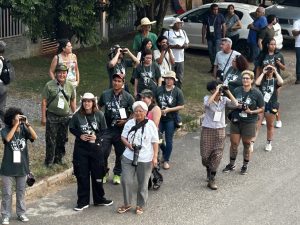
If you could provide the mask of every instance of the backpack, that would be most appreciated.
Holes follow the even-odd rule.
[[[1,56],[0,55],[0,60],[1,60],[3,64],[2,71],[0,77],[0,78],[4,84],[4,85],[8,85],[10,82],[14,80],[15,76],[15,72],[14,68],[10,62],[9,60],[5,59]]]

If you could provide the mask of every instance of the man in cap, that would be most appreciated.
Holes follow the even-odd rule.
[[[139,60],[132,54],[128,48],[121,48],[120,45],[115,45],[111,48],[109,56],[109,61],[107,65],[107,69],[109,77],[109,88],[112,88],[112,78],[114,74],[118,74],[123,73],[121,74],[126,74],[127,67],[135,67],[138,63],[139,65]],[[129,92],[128,87],[125,83],[125,90]],[[129,58],[124,58],[125,55],[129,56]]]
[[[151,25],[157,22],[155,21],[151,21],[146,17],[145,17],[141,19],[140,24],[138,27],[139,32],[135,35],[133,43],[133,50],[137,52],[141,51],[141,48],[142,42],[144,39],[145,38],[149,38],[152,42],[152,50],[158,49],[156,45],[157,35],[151,32]]]
[[[8,91],[6,84],[5,86],[1,79],[0,82],[0,118],[3,122],[3,119],[5,111],[7,96],[7,89]],[[2,73],[3,65],[4,56],[3,55],[5,51],[6,43],[4,41],[0,41],[0,74]]]
[[[177,79],[178,79],[177,85],[180,89],[182,87],[184,72],[184,51],[187,47],[188,49],[189,40],[184,30],[182,30],[183,22],[177,17],[178,18],[174,18],[174,19],[170,25],[171,29],[165,32],[164,35],[168,38],[169,46],[172,50],[174,55],[175,63],[173,67],[174,72],[175,71]]]
[[[125,149],[125,147],[121,139],[121,134],[124,126],[128,119],[132,113],[132,106],[134,102],[133,96],[123,89],[124,81],[125,74],[119,73],[113,75],[112,88],[104,91],[101,96],[99,100],[98,104],[101,109],[104,108],[104,113],[107,125],[107,132],[105,132],[105,136],[103,144],[104,154],[104,162],[106,169],[106,175],[103,179],[103,183],[106,183],[109,174],[108,173],[109,170],[108,165],[108,158],[110,154],[112,145],[114,146],[116,158],[115,161],[115,166],[113,170],[114,174],[113,179],[113,184],[120,184],[121,180],[121,174],[122,170],[121,165],[121,157]]]
[[[67,141],[68,129],[69,117],[71,113],[75,112],[76,108],[76,99],[74,85],[73,87],[72,83],[66,80],[68,70],[66,66],[62,64],[58,64],[55,70],[55,79],[48,82],[45,86],[42,93],[42,114],[41,123],[44,127],[46,124],[46,149],[45,166],[49,167],[53,164],[62,164],[62,160],[65,153],[65,144]]]
[[[233,59],[238,55],[240,55],[240,53],[234,50],[232,50],[232,42],[230,38],[222,38],[221,41],[221,51],[217,52],[215,59],[214,66],[214,71],[213,73],[215,78],[218,78],[222,80],[223,81],[225,75],[230,67],[231,67]]]
[[[213,71],[216,54],[220,49],[221,38],[224,38],[226,33],[226,28],[225,19],[223,15],[224,14],[219,13],[219,8],[217,4],[212,4],[210,7],[210,13],[207,17],[203,22],[202,33],[202,42],[204,45],[206,37],[207,41],[209,56],[211,64],[211,70],[208,72],[212,73]]]

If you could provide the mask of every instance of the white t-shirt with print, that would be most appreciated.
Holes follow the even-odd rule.
[[[164,35],[164,36],[168,38],[168,41],[170,45],[177,45],[177,44],[181,46],[184,44],[189,44],[189,40],[187,36],[185,31],[181,29],[178,31],[174,31],[173,29],[169,29],[171,30],[165,32]],[[183,62],[184,60],[184,49],[172,49],[174,54],[175,62]]]
[[[293,25],[293,30],[298,31],[300,31],[300,19],[299,19],[295,21]],[[295,37],[295,47],[300,47],[300,35],[299,35]]]
[[[167,53],[166,51],[165,56],[163,60],[161,65],[158,64],[160,69],[161,75],[163,75],[167,73],[165,72],[172,70],[172,66],[170,58],[170,55],[168,51]],[[160,58],[161,54],[160,50],[154,50],[153,55],[154,53],[154,59],[156,60]],[[173,50],[171,49],[170,48],[171,56],[174,58]]]
[[[135,134],[134,130],[130,133],[128,137],[128,133],[132,127],[136,124],[136,120],[134,119],[130,119],[125,125],[121,135],[122,137],[127,138],[129,143],[134,144],[138,146],[141,145],[142,147],[139,153],[138,163],[139,162],[151,162],[153,158],[154,152],[153,148],[152,143],[157,143],[159,142],[158,131],[156,126],[154,122],[150,120],[145,124],[143,135],[142,132],[142,128],[138,129]],[[133,158],[134,152],[128,148],[126,147],[125,152],[124,150],[123,156],[129,159],[129,160],[133,160]]]
[[[227,73],[228,69],[232,66],[232,62],[234,58],[238,55],[242,55],[240,53],[234,50],[233,49],[232,55],[231,52],[227,53],[222,52],[224,51],[219,51],[216,55],[216,56],[215,60],[214,65],[216,65],[219,67],[216,69],[221,70],[223,70],[225,66],[226,65],[226,67],[224,71],[223,71],[225,75]],[[227,61],[230,55],[231,54],[231,56],[228,62],[228,64]],[[227,63],[227,66],[226,64]]]

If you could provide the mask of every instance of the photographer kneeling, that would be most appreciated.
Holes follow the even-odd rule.
[[[231,143],[230,150],[230,162],[223,170],[224,173],[229,172],[235,170],[235,162],[238,151],[238,146],[241,139],[243,143],[244,149],[243,157],[244,157],[243,165],[241,168],[241,174],[243,175],[247,174],[248,164],[250,159],[251,153],[251,149],[250,147],[252,138],[255,137],[256,127],[256,123],[258,119],[258,114],[263,112],[264,108],[264,100],[262,95],[260,91],[252,87],[252,85],[254,78],[254,73],[248,70],[242,71],[242,80],[243,86],[239,87],[235,89],[233,94],[239,103],[238,108],[234,110],[229,114],[231,123],[230,128],[230,139]]]
[[[128,211],[132,208],[131,204],[133,191],[133,185],[135,174],[137,177],[138,184],[137,195],[137,199],[136,214],[142,214],[148,197],[148,181],[152,171],[152,167],[157,165],[158,144],[159,140],[158,136],[157,127],[153,121],[146,119],[146,115],[148,110],[147,104],[141,101],[138,101],[133,104],[134,118],[129,120],[125,125],[122,133],[121,138],[126,148],[123,154],[122,162],[122,176],[121,180],[123,191],[124,205],[118,208],[118,213],[124,213]]]

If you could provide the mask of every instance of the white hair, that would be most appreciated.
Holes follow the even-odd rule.
[[[133,111],[138,107],[141,107],[144,111],[148,111],[148,107],[146,103],[142,101],[138,101],[134,102],[134,103],[132,107]]]

